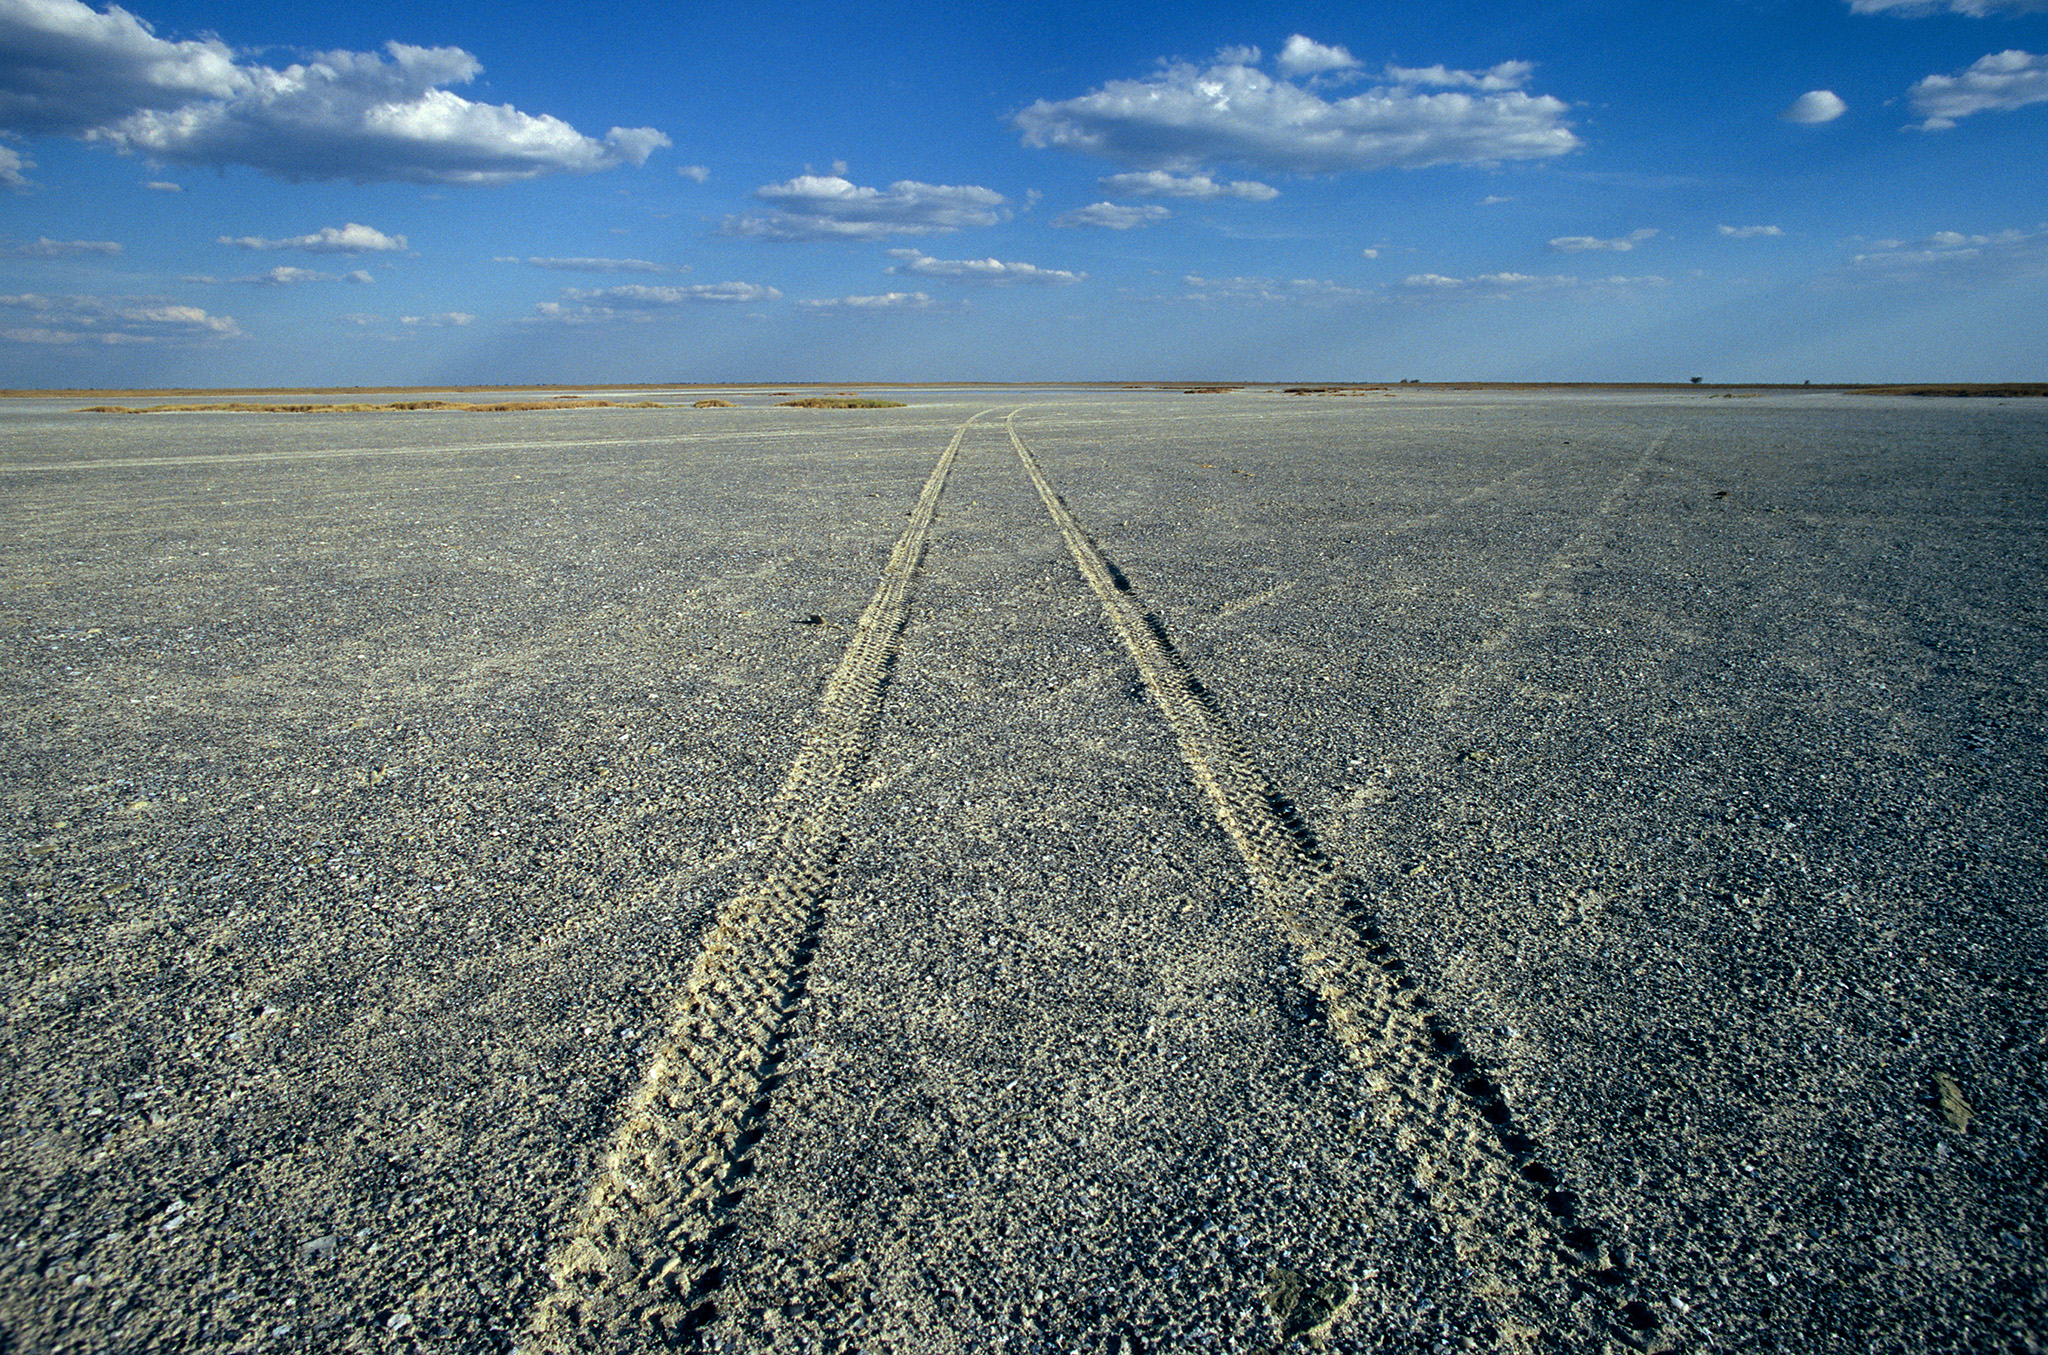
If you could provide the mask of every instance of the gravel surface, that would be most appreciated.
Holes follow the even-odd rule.
[[[2039,1350],[2048,1321],[2047,871],[2048,407],[1839,395],[1080,392],[908,392],[903,410],[794,411],[765,391],[722,392],[736,407],[490,413],[84,415],[62,401],[1,402],[1,730],[0,1351],[1083,1350]]]

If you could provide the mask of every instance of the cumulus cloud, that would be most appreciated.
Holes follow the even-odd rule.
[[[1454,70],[1439,64],[1422,68],[1407,68],[1391,65],[1387,69],[1388,77],[1398,84],[1472,88],[1490,92],[1517,89],[1526,84],[1535,69],[1533,63],[1525,61],[1507,61],[1481,72]]]
[[[81,137],[174,163],[245,166],[286,178],[432,183],[496,183],[562,171],[583,172],[642,162],[669,138],[652,128],[614,128],[602,138],[589,137],[557,118],[466,100],[446,88],[473,80],[483,68],[474,56],[458,48],[423,48],[390,41],[382,53],[333,50],[281,68],[244,61],[219,38],[170,42],[118,5],[102,13],[76,0],[0,0],[0,131]]]
[[[1984,17],[1999,13],[2009,14],[2048,13],[2048,0],[1851,0],[1850,9],[1856,13],[1872,13],[1889,12],[1905,18],[1945,12],[1974,17]]]
[[[1718,233],[1724,237],[1743,239],[1762,237],[1778,237],[1784,234],[1781,228],[1775,225],[1756,225],[1739,227],[1723,224],[1718,226]]]
[[[59,241],[42,237],[32,242],[0,243],[0,256],[49,259],[86,254],[113,256],[121,254],[124,248],[120,243],[111,241]]]
[[[1190,274],[1183,277],[1183,284],[1191,289],[1185,299],[1206,302],[1275,303],[1339,302],[1356,300],[1370,296],[1369,292],[1321,279],[1279,279],[1260,277],[1211,278]]]
[[[18,190],[26,189],[29,183],[23,171],[33,168],[35,163],[4,143],[0,143],[0,187]]]
[[[466,327],[474,323],[477,317],[473,314],[460,312],[444,312],[424,316],[412,315],[399,317],[399,323],[405,326],[417,328],[439,328]]]
[[[657,262],[631,258],[622,259],[598,257],[527,257],[522,261],[532,267],[548,270],[597,273],[629,273],[658,274],[674,271],[671,267]],[[522,262],[516,257],[498,256],[493,262]]]
[[[114,5],[104,15],[75,0],[0,0],[0,127],[28,135],[82,135],[143,110],[171,110],[199,100],[229,100],[248,92],[253,77],[220,40],[172,42],[157,38],[146,23]]]
[[[1779,114],[1782,120],[1801,125],[1819,125],[1840,117],[1847,109],[1847,104],[1830,90],[1814,90],[1801,95]]]
[[[1029,263],[1005,262],[995,259],[942,260],[928,256],[915,249],[893,249],[888,254],[900,261],[886,270],[892,274],[904,274],[965,282],[975,282],[1003,285],[1019,283],[1050,285],[1068,285],[1082,281],[1086,274],[1040,267]]]
[[[1054,227],[1073,227],[1092,226],[1118,230],[1125,230],[1167,219],[1173,215],[1170,209],[1155,204],[1123,205],[1105,201],[1064,213],[1051,219],[1048,224]]]
[[[1360,64],[1344,47],[1319,44],[1300,34],[1294,34],[1287,40],[1275,63],[1289,75],[1311,75],[1355,68]]]
[[[677,174],[681,177],[689,179],[700,184],[707,182],[710,176],[710,172],[707,166],[691,164],[677,167]]]
[[[1595,251],[1630,252],[1640,243],[1658,235],[1659,231],[1654,228],[1642,228],[1622,237],[1607,239],[1584,236],[1559,237],[1547,241],[1546,248],[1552,252],[1586,252]]]
[[[1925,119],[1915,126],[1923,130],[1940,130],[1953,127],[1958,119],[1985,111],[2007,111],[2048,100],[2048,56],[2012,49],[1984,56],[1956,75],[1930,75],[1915,84],[1908,92],[1915,111]]]
[[[1260,182],[1245,180],[1222,183],[1205,174],[1178,175],[1162,170],[1151,170],[1111,175],[1098,180],[1099,186],[1109,193],[1122,196],[1149,197],[1169,197],[1209,200],[1227,197],[1253,201],[1267,201],[1279,196],[1278,190]]]
[[[989,226],[1007,218],[1004,195],[982,187],[935,185],[902,179],[885,189],[859,186],[838,174],[822,176],[806,174],[782,183],[762,186],[752,196],[775,206],[766,216],[727,216],[723,229],[728,234],[771,240],[878,239],[893,235],[914,235],[949,232],[969,226]]]
[[[342,228],[326,227],[306,235],[276,239],[219,236],[218,243],[250,250],[267,251],[293,250],[311,253],[336,253],[349,254],[404,251],[407,247],[407,237],[388,235],[374,228],[356,223],[349,223]]]
[[[810,299],[797,301],[798,306],[812,311],[833,310],[923,310],[935,308],[936,304],[930,296],[923,292],[891,292],[883,294],[866,296],[849,296],[832,299]]]
[[[1527,76],[1527,63],[1508,63],[1489,72],[1454,72],[1440,67],[1392,72],[1387,82],[1345,99],[1327,100],[1295,80],[1273,77],[1231,52],[1205,68],[1174,62],[1147,79],[1114,81],[1078,98],[1036,101],[1013,119],[1026,146],[1059,147],[1144,169],[1196,172],[1231,163],[1266,172],[1308,174],[1450,164],[1481,164],[1561,155],[1580,145],[1565,123],[1565,103],[1500,86]],[[1429,93],[1420,87],[1457,84],[1471,87]]]
[[[1,332],[6,338],[18,343],[126,345],[160,343],[186,343],[239,337],[242,332],[233,317],[213,315],[198,307],[144,298],[106,298],[87,296],[57,296],[28,293],[0,296],[0,311],[21,311],[28,324]]]

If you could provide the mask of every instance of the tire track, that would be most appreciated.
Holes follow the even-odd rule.
[[[704,940],[659,1047],[627,1108],[569,1238],[550,1266],[555,1291],[539,1303],[528,1328],[532,1350],[609,1352],[680,1347],[712,1316],[711,1297],[721,1282],[715,1252],[727,1214],[742,1194],[773,1094],[781,1082],[787,1017],[804,997],[840,852],[846,813],[856,799],[906,618],[908,591],[925,554],[938,499],[975,415],[960,426],[935,465],[841,663],[824,690],[818,719],[772,804],[765,835],[774,841],[758,884],[725,904]]]
[[[1656,1347],[1659,1322],[1578,1215],[1576,1200],[1537,1158],[1533,1141],[1517,1129],[1499,1090],[1465,1051],[1455,1029],[1418,992],[1372,922],[1355,882],[1345,879],[1291,803],[1265,776],[1236,737],[1217,698],[1183,662],[1159,619],[1131,593],[1128,582],[1083,532],[1015,429],[1013,413],[1006,426],[1014,449],[1106,616],[1173,730],[1184,762],[1247,867],[1256,893],[1293,944],[1334,1034],[1362,1069],[1381,1120],[1410,1161],[1416,1186],[1435,1207],[1505,1350],[1576,1349],[1616,1340],[1636,1348]]]
[[[1636,461],[1618,479],[1594,509],[1580,523],[1578,532],[1551,556],[1528,590],[1521,595],[1521,605],[1507,621],[1484,638],[1453,680],[1435,693],[1439,709],[1451,709],[1485,683],[1491,670],[1500,664],[1499,654],[1520,639],[1547,608],[1550,599],[1561,591],[1560,584],[1579,571],[1579,560],[1606,531],[1608,522],[1620,502],[1637,492],[1647,476],[1651,464],[1675,430],[1668,426],[1652,438]]]

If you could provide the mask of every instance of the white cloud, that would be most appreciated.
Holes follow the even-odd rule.
[[[1279,279],[1259,277],[1210,278],[1191,274],[1183,277],[1183,284],[1191,289],[1185,299],[1205,302],[1274,303],[1334,302],[1355,300],[1369,296],[1368,292],[1322,279]]]
[[[42,237],[32,242],[8,243],[0,242],[0,256],[49,259],[83,254],[120,255],[124,249],[120,243],[111,241],[58,241]]]
[[[801,300],[796,303],[799,307],[811,310],[846,309],[851,310],[920,310],[933,309],[936,304],[928,294],[921,292],[890,292],[884,294],[868,296],[849,296],[833,299]]]
[[[1287,41],[1276,60],[1278,67],[1292,75],[1311,75],[1355,68],[1360,64],[1344,47],[1319,44],[1300,34],[1293,34]]]
[[[1433,297],[1505,300],[1513,297],[1551,292],[1593,289],[1628,290],[1668,285],[1665,278],[1653,275],[1585,279],[1562,275],[1531,275],[1512,272],[1500,272],[1462,278],[1430,273],[1411,275],[1402,280],[1399,291],[1412,300]]]
[[[889,251],[890,256],[902,261],[886,270],[892,274],[905,274],[967,282],[980,282],[1001,285],[1020,283],[1066,285],[1081,282],[1086,274],[1040,267],[1029,263],[1005,262],[995,259],[944,260],[927,256],[915,249],[894,249]]]
[[[1847,109],[1847,104],[1830,90],[1813,90],[1800,95],[1780,115],[1782,120],[1801,125],[1819,125],[1840,117]]]
[[[282,285],[316,282],[342,282],[352,284],[372,284],[375,279],[367,270],[359,269],[339,275],[322,271],[288,266],[279,266],[255,275],[223,279],[197,277],[185,279],[191,282],[204,282],[211,283],[223,281],[233,284]]]
[[[1925,118],[1917,127],[1923,130],[1951,129],[1960,118],[1987,111],[2007,111],[2048,100],[2048,57],[2012,49],[1984,56],[1956,75],[1928,75],[1907,91],[1915,110]]]
[[[20,191],[28,187],[29,182],[24,174],[25,170],[33,168],[35,163],[7,145],[0,143],[0,186]]]
[[[1937,273],[1971,272],[2010,275],[2036,275],[2048,273],[2048,224],[2031,231],[2012,229],[1982,235],[1943,230],[1914,241],[1891,239],[1872,241],[1867,251],[1852,256],[1851,268],[1869,275],[1902,278]]]
[[[174,182],[158,180],[152,180],[144,184],[145,189],[152,191],[170,193],[181,193],[185,191],[183,186]]]
[[[0,295],[0,309],[27,311],[34,323],[5,333],[14,342],[46,344],[93,343],[104,345],[189,342],[240,337],[242,332],[233,317],[211,315],[202,308],[152,299],[27,294]]]
[[[156,38],[147,24],[114,5],[104,15],[75,0],[0,0],[0,99],[0,127],[30,135],[81,135],[143,110],[169,110],[200,100],[229,100],[249,92],[253,74],[237,64],[233,51],[219,40],[171,42]]]
[[[1513,202],[1518,200],[1512,196],[1496,195],[1489,195],[1480,201],[1479,205],[1484,206],[1498,205]]]
[[[944,233],[971,226],[991,226],[1006,218],[1004,195],[982,187],[935,185],[906,180],[893,183],[886,190],[859,186],[837,174],[826,176],[806,174],[783,183],[762,186],[752,196],[775,205],[775,210],[762,217],[727,217],[724,233],[773,240],[807,240],[837,238],[872,240],[894,235]]]
[[[1054,227],[1069,227],[1092,226],[1121,230],[1147,225],[1170,218],[1173,214],[1170,209],[1155,204],[1121,205],[1105,201],[1064,213],[1051,219],[1048,224]]]
[[[374,281],[373,276],[365,270],[358,269],[344,275],[290,266],[277,266],[260,273],[226,278],[210,275],[188,275],[181,278],[184,283],[204,285],[246,285],[275,286],[314,282],[326,282],[369,283]]]
[[[707,182],[710,176],[710,172],[707,166],[691,164],[679,166],[676,171],[679,176],[693,181],[700,184]]]
[[[1560,237],[1547,241],[1546,248],[1552,252],[1584,252],[1595,251],[1630,252],[1640,243],[1658,235],[1659,231],[1654,228],[1642,228],[1623,237],[1604,239],[1586,236]]]
[[[584,303],[597,302],[623,308],[663,308],[700,302],[721,303],[750,302],[779,299],[782,294],[775,288],[756,284],[730,281],[677,287],[627,284],[601,289],[567,289],[563,294],[570,299]]]
[[[466,50],[387,43],[383,53],[323,52],[281,69],[245,62],[219,38],[175,42],[157,38],[146,23],[116,6],[101,14],[78,0],[0,0],[0,131],[81,137],[175,163],[248,166],[283,178],[491,184],[562,171],[583,172],[642,162],[669,138],[651,128],[613,129],[602,139],[586,136],[558,118],[465,100],[445,87],[474,80],[482,65]]]
[[[1225,164],[1242,164],[1264,172],[1307,174],[1449,164],[1478,164],[1560,155],[1580,145],[1565,123],[1563,101],[1488,85],[1526,71],[1526,63],[1508,63],[1483,74],[1429,68],[1342,100],[1326,100],[1300,84],[1271,77],[1247,63],[1220,58],[1206,69],[1175,62],[1147,79],[1113,81],[1084,96],[1058,101],[1038,100],[1013,118],[1026,146],[1059,147],[1144,169],[1197,172]],[[1414,84],[1468,80],[1481,94],[1455,90],[1424,94]]]
[[[1098,180],[1099,186],[1107,192],[1122,196],[1151,197],[1171,197],[1207,200],[1229,197],[1253,201],[1267,201],[1279,196],[1278,190],[1260,182],[1245,180],[1222,183],[1205,174],[1177,175],[1161,169],[1111,175]]]
[[[406,237],[389,235],[374,228],[352,222],[340,228],[324,227],[312,234],[276,239],[219,236],[218,243],[258,251],[296,250],[311,253],[339,253],[390,252],[403,251],[408,247]]]
[[[1850,9],[1856,13],[1891,12],[1905,18],[1945,12],[1974,17],[1986,17],[1995,13],[2019,14],[2034,13],[2048,13],[2048,0],[1851,0]]]
[[[1407,68],[1389,65],[1387,70],[1388,78],[1397,84],[1471,88],[1489,92],[1518,89],[1527,83],[1534,70],[1533,63],[1525,61],[1507,61],[1481,72],[1454,70],[1440,64],[1422,68]]]
[[[1368,247],[1361,250],[1361,256],[1370,259],[1377,259],[1379,255],[1380,251],[1377,247]]]
[[[336,275],[319,271],[287,266],[279,266],[254,276],[233,281],[269,285],[288,285],[293,283],[335,281]]]
[[[445,312],[422,316],[399,316],[399,323],[404,326],[418,328],[437,328],[466,327],[474,323],[477,317],[472,314],[460,312]]]
[[[1724,224],[1718,226],[1718,232],[1721,236],[1738,239],[1745,239],[1761,237],[1778,237],[1784,234],[1781,228],[1775,225],[1758,225],[1737,227]]]
[[[598,257],[528,257],[522,261],[533,267],[548,270],[599,273],[634,273],[657,274],[675,271],[669,266],[656,262],[631,258],[622,259]],[[493,262],[520,262],[521,260],[509,257],[497,257]]]
[[[724,282],[677,287],[628,284],[598,289],[566,289],[562,294],[567,300],[581,304],[571,306],[556,302],[539,303],[535,308],[540,321],[574,325],[621,321],[649,321],[661,313],[700,303],[717,304],[748,303],[777,300],[783,294],[773,287],[743,282]]]

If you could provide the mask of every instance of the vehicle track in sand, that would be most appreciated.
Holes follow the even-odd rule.
[[[763,837],[774,841],[758,883],[725,904],[706,936],[659,1045],[624,1114],[570,1237],[550,1265],[556,1290],[539,1304],[529,1327],[535,1350],[618,1351],[684,1342],[704,1319],[721,1278],[712,1254],[724,1216],[738,1200],[780,1076],[787,1014],[802,1001],[837,861],[844,845],[844,813],[861,792],[862,774],[907,615],[909,591],[926,551],[938,501],[975,415],[960,426],[933,468],[850,644],[820,701],[819,716],[771,808]]]
[[[869,768],[873,738],[940,496],[965,438],[986,410],[959,426],[931,473],[852,641],[820,702],[818,720],[774,801],[761,838],[773,843],[757,881],[726,903],[708,930],[647,1071],[629,1100],[570,1236],[550,1265],[554,1291],[534,1309],[524,1350],[559,1352],[689,1347],[710,1317],[722,1279],[717,1257],[784,1074],[788,1020],[805,998],[851,807],[877,787]],[[1361,887],[1319,845],[1312,829],[1245,750],[1217,696],[1182,659],[1163,623],[1080,526],[1022,438],[1013,411],[1004,428],[1019,463],[1174,736],[1183,764],[1245,866],[1256,897],[1291,945],[1333,1035],[1363,1072],[1377,1115],[1407,1158],[1404,1168],[1440,1219],[1503,1350],[1658,1347],[1659,1318],[1639,1296],[1455,1031],[1411,982],[1377,928]],[[1544,572],[1550,582],[1656,454],[1654,442]],[[1241,603],[1252,607],[1294,586],[1286,581]]]
[[[1440,1213],[1479,1298],[1494,1317],[1496,1341],[1508,1349],[1578,1348],[1607,1338],[1639,1346],[1656,1346],[1660,1319],[1631,1289],[1569,1191],[1539,1159],[1535,1143],[1517,1128],[1499,1088],[1465,1051],[1456,1031],[1403,974],[1403,964],[1382,939],[1359,888],[1320,847],[1311,828],[1250,757],[1214,693],[1181,659],[1163,625],[1082,529],[1016,430],[1014,413],[1005,424],[1011,443],[1076,564],[1173,731],[1184,763],[1249,872],[1255,891],[1299,953],[1304,978],[1317,996],[1334,1035],[1363,1069],[1378,1100],[1377,1113],[1410,1158],[1414,1182]],[[1655,442],[1594,515],[1600,518],[1648,464]],[[1567,563],[1592,527],[1555,557]]]
[[[1640,489],[1673,430],[1667,427],[1652,438],[1638,457],[1580,523],[1577,533],[1550,556],[1540,573],[1520,597],[1517,609],[1479,644],[1459,673],[1435,694],[1438,707],[1449,710],[1488,684],[1503,662],[1502,653],[1511,649],[1538,623],[1610,531],[1617,507]]]

